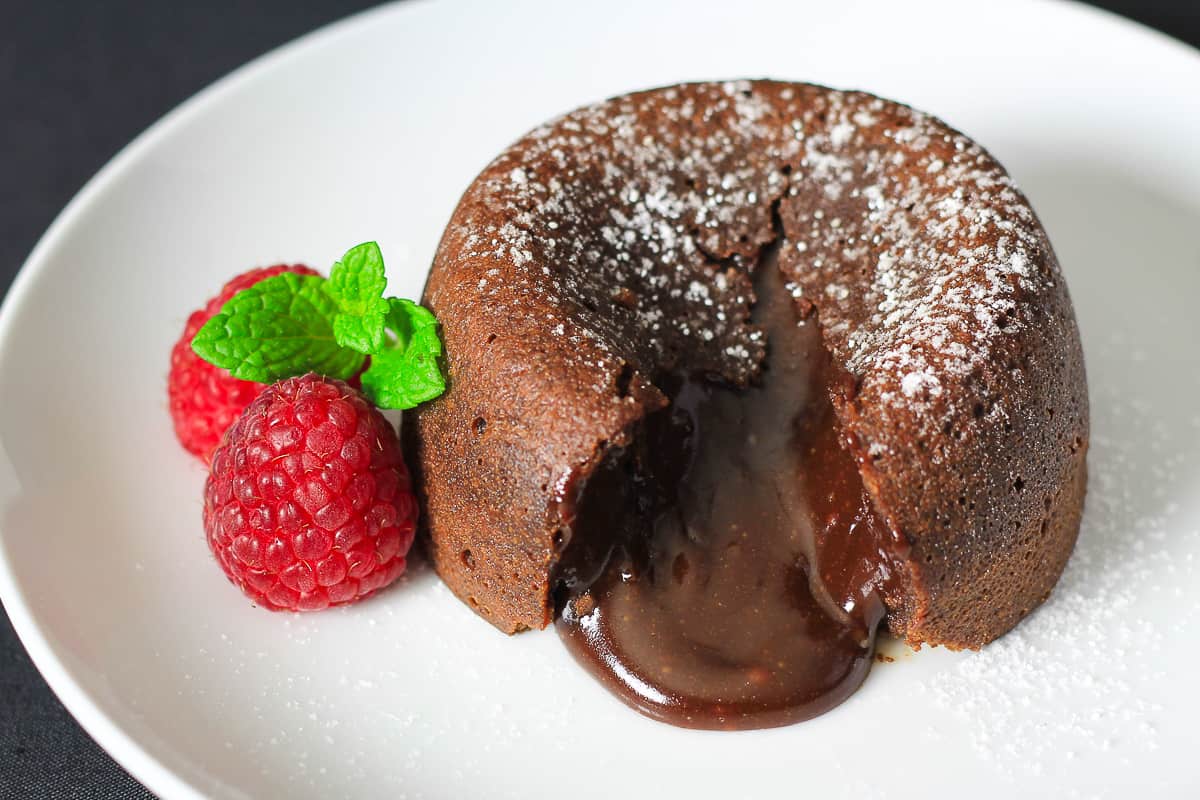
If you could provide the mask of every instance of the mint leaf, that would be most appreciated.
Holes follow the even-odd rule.
[[[369,399],[381,408],[407,409],[438,396],[445,390],[445,382],[439,362],[442,346],[437,330],[437,321],[430,311],[409,300],[389,298],[388,325],[396,336],[393,346],[371,355],[371,365],[361,377],[363,388]]]
[[[417,334],[428,329],[434,333],[436,354],[441,354],[441,342],[436,336],[437,320],[431,311],[411,300],[388,297],[388,310],[387,323],[397,337],[397,345],[405,349]]]
[[[368,354],[371,365],[361,376],[364,393],[380,408],[407,409],[438,396],[446,389],[439,359],[443,352],[436,319],[430,311],[409,300],[382,297],[387,284],[382,257],[377,244],[370,241],[349,250],[333,268],[329,279],[285,272],[237,293],[195,336],[191,346],[200,357],[241,379],[268,383],[310,371],[345,380],[359,372]]]
[[[202,359],[227,370],[238,379],[267,383],[312,371],[334,378],[348,379],[361,368],[364,358],[362,354],[340,346],[335,338],[333,327],[339,304],[324,290],[325,278],[284,272],[237,293],[196,333],[191,346]]]
[[[333,333],[338,344],[365,354],[373,354],[386,346],[385,321],[389,311],[389,304],[383,297],[386,281],[383,258],[377,243],[372,241],[361,244],[347,251],[341,261],[334,263],[324,289],[336,302],[338,311],[333,321]]]

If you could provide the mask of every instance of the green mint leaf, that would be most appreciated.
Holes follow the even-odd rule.
[[[365,354],[371,354],[384,348],[386,344],[385,321],[389,311],[389,304],[383,297],[386,281],[383,258],[377,243],[372,241],[361,244],[347,251],[341,260],[333,265],[324,291],[336,301],[338,312],[333,321],[333,333],[338,344]]]
[[[237,379],[268,383],[310,371],[340,379],[351,378],[361,367],[365,356],[339,345],[332,330],[339,305],[323,288],[326,279],[316,276],[284,273],[262,281],[236,294],[196,333],[191,347],[203,359],[230,372]]]
[[[371,365],[361,377],[363,388],[369,399],[381,408],[407,409],[439,396],[446,388],[439,360],[443,348],[437,330],[437,321],[429,310],[409,300],[389,298],[388,325],[397,338],[393,346],[371,355]]]
[[[426,308],[410,300],[392,297],[388,299],[388,310],[387,323],[397,338],[396,346],[402,349],[407,347],[417,333],[428,330],[433,333],[437,356],[441,354],[441,343],[436,334],[437,321],[433,313]]]

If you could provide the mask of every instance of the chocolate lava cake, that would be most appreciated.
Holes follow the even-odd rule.
[[[653,716],[694,727],[763,727],[807,718],[839,702],[863,680],[875,630],[882,625],[907,643],[976,649],[1011,629],[1051,593],[1077,537],[1086,484],[1088,401],[1078,328],[1056,257],[1032,209],[1002,167],[978,144],[933,117],[872,95],[794,83],[745,81],[683,85],[630,94],[575,111],[530,132],[490,164],[467,190],[443,235],[423,297],[443,325],[449,389],[406,420],[405,435],[424,508],[423,530],[435,569],[453,591],[493,625],[509,633],[558,624],[575,654],[628,702]]]

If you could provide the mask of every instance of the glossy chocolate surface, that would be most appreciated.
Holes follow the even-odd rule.
[[[592,477],[580,500],[574,539],[560,566],[559,632],[578,660],[627,703],[655,719],[686,727],[718,729],[762,728],[798,722],[825,712],[848,697],[864,681],[872,660],[875,632],[885,613],[881,595],[893,577],[892,535],[873,512],[852,459],[840,445],[829,398],[832,371],[814,318],[802,321],[771,255],[758,268],[754,322],[767,332],[767,364],[757,384],[741,390],[696,375],[660,381],[672,398],[670,407],[649,417],[634,444],[612,457]]]

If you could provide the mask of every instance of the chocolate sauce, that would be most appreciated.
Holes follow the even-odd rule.
[[[623,700],[650,717],[685,727],[715,729],[765,728],[809,719],[842,702],[863,682],[872,662],[875,633],[884,615],[882,596],[898,578],[892,572],[894,539],[873,510],[852,458],[839,441],[829,396],[831,369],[814,320],[802,321],[771,257],[758,268],[754,320],[769,336],[769,355],[759,383],[741,390],[695,375],[666,380],[671,406],[647,419],[633,445],[613,455],[594,474],[579,501],[575,535],[558,573],[561,590],[558,630],[575,657]]]

